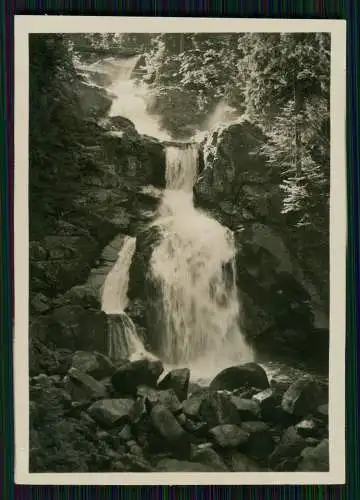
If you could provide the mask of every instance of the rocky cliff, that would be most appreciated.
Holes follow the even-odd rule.
[[[328,261],[316,252],[311,252],[314,242],[308,239],[301,239],[302,231],[296,232],[281,210],[280,180],[275,172],[268,168],[261,153],[261,148],[266,140],[262,132],[247,119],[243,118],[232,124],[219,126],[207,135],[202,144],[202,167],[194,189],[196,203],[234,231],[238,247],[237,260],[237,277],[242,306],[242,329],[250,340],[261,349],[276,352],[291,353],[306,357],[314,356],[323,360],[326,365],[328,336],[327,296],[328,286],[327,273]]]

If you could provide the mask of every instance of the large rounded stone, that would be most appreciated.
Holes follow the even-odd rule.
[[[267,389],[269,386],[268,378],[264,369],[259,365],[255,363],[246,363],[246,364],[228,367],[219,373],[212,381],[210,385],[210,389],[221,390],[233,390],[248,386],[249,387],[255,387],[261,389]]]

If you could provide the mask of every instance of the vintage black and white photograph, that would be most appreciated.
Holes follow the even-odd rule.
[[[330,471],[329,399],[330,305],[330,101],[332,41],[330,32],[247,32],[166,31],[158,32],[65,32],[28,34],[28,194],[29,276],[28,315],[29,473],[268,473],[318,473]]]

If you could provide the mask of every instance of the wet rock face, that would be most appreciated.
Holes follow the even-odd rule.
[[[204,168],[195,187],[196,198],[204,203],[213,203],[215,199],[224,202],[236,203],[239,196],[242,185],[251,182],[255,185],[265,185],[267,178],[263,176],[267,172],[263,158],[256,154],[257,149],[264,143],[265,139],[261,131],[247,120],[243,120],[242,122],[223,127],[216,130],[206,138],[202,147],[204,159]]]
[[[289,225],[282,211],[282,197],[279,186],[281,182],[276,173],[268,168],[260,150],[266,139],[260,130],[245,118],[236,123],[218,127],[208,134],[201,146],[203,166],[194,188],[196,205],[207,211],[220,222],[234,230],[237,246],[236,268],[240,299],[242,304],[241,328],[251,343],[261,352],[321,361],[326,369],[328,346],[328,317],[323,274],[327,264],[321,261],[309,264],[309,257],[303,240],[295,230],[289,230]],[[316,342],[317,349],[308,349],[311,342]]]
[[[51,317],[51,322],[47,331],[47,337],[55,346],[75,350],[85,350],[89,349],[105,353],[107,349],[107,338],[106,340],[107,324],[106,315],[100,311],[95,309],[86,309],[77,305],[64,305],[53,310]]]

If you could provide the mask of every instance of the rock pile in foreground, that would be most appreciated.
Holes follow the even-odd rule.
[[[190,372],[187,368],[173,370],[162,377],[164,369],[160,360],[141,359],[133,362],[126,361],[115,367],[103,354],[83,351],[73,354],[71,365],[66,374],[41,374],[30,379],[30,468],[32,472],[143,472],[166,471],[170,472],[325,471],[329,470],[328,423],[327,405],[322,404],[321,388],[313,378],[304,377],[286,387],[275,380],[269,381],[262,367],[254,363],[230,367],[218,374],[207,388],[189,384]]]

